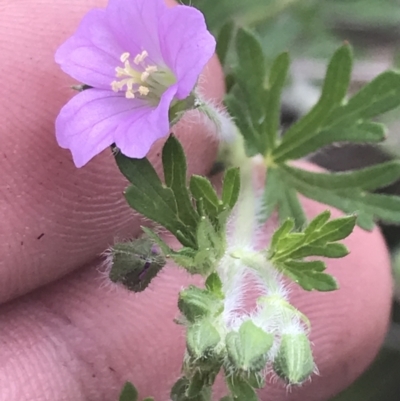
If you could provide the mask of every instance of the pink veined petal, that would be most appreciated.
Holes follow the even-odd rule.
[[[71,99],[62,109],[56,120],[56,137],[59,144],[62,148],[70,149],[74,162],[77,167],[81,167],[96,155],[115,142],[115,133],[120,125],[122,125],[133,117],[139,118],[148,109],[142,101],[134,99],[126,99],[123,94],[117,94],[111,91],[95,89],[90,89],[82,92]]]
[[[78,81],[100,89],[110,89],[111,82],[115,80],[115,68],[121,64],[119,58],[124,51],[118,42],[115,36],[106,22],[105,10],[95,9],[88,12],[81,22],[75,34],[60,46],[56,53],[55,60],[61,67],[63,71],[67,73]]]
[[[162,96],[160,102],[156,108],[149,108],[143,109],[143,113],[138,113],[132,114],[131,118],[122,125],[120,125],[115,133],[115,143],[124,155],[134,158],[142,158],[146,156],[154,142],[163,137],[169,134],[169,120],[168,116],[170,104],[176,93],[177,85],[172,85]]]
[[[176,98],[181,99],[187,97],[194,87],[201,72],[215,51],[216,42],[212,35],[208,32],[203,15],[199,11],[194,8],[186,6],[176,6],[163,14],[159,24],[159,37],[162,55],[166,64],[174,73],[177,79],[178,87]]]
[[[164,3],[164,0],[110,0],[106,9],[107,20],[114,33],[118,38],[118,40],[125,52],[129,52],[133,57],[145,50],[148,52],[149,56],[147,60],[154,64],[159,65],[163,65],[158,36],[158,28],[160,17],[169,10]]]

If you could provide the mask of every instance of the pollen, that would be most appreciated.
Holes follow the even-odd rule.
[[[147,96],[150,92],[150,87],[146,83],[152,75],[158,71],[157,65],[148,65],[144,62],[148,56],[148,52],[144,50],[133,58],[133,66],[130,61],[131,57],[130,52],[125,52],[120,56],[120,60],[123,64],[123,67],[118,66],[115,70],[115,75],[117,79],[111,83],[111,89],[115,92],[125,91],[125,97],[129,99],[133,99],[137,96]]]

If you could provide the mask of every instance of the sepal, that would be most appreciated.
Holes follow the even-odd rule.
[[[282,334],[281,342],[278,353],[273,362],[273,368],[276,374],[288,384],[301,384],[310,377],[315,367],[310,344],[308,337],[303,333],[298,333],[294,334]]]

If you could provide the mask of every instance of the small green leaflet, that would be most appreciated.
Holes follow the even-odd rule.
[[[342,258],[348,254],[348,250],[344,245],[336,242],[349,236],[353,230],[356,222],[356,216],[349,216],[330,220],[330,211],[325,211],[312,220],[303,232],[294,232],[295,225],[292,219],[287,219],[273,235],[268,253],[268,258],[273,265],[280,271],[301,286],[304,290],[332,291],[338,288],[336,281],[333,277],[323,272],[326,268],[325,263],[319,260],[307,261],[302,260],[307,257],[316,256],[330,258]]]

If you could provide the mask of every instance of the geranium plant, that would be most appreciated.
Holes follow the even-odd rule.
[[[176,321],[186,333],[186,349],[182,356],[182,372],[176,372],[177,380],[172,386],[170,398],[174,401],[211,400],[213,384],[218,374],[224,374],[228,394],[224,400],[257,401],[256,389],[263,387],[267,375],[274,375],[287,385],[300,385],[318,372],[309,338],[312,322],[290,303],[290,285],[299,285],[306,291],[335,291],[340,285],[325,270],[324,258],[344,258],[350,251],[340,241],[350,235],[355,225],[371,231],[376,219],[400,223],[400,199],[368,192],[400,179],[400,163],[390,162],[362,170],[340,173],[313,173],[292,165],[292,161],[304,157],[322,147],[337,142],[379,142],[385,139],[384,126],[370,120],[400,104],[400,74],[386,71],[348,100],[347,93],[352,66],[352,49],[346,43],[334,54],[328,68],[320,99],[311,111],[291,127],[282,138],[280,132],[281,93],[287,81],[290,59],[285,52],[268,66],[255,34],[243,28],[231,29],[219,43],[222,49],[233,41],[238,59],[231,68],[230,89],[225,102],[226,110],[207,103],[197,88],[200,73],[215,51],[215,40],[207,30],[203,15],[196,8],[180,5],[169,9],[162,0],[110,0],[105,9],[94,9],[85,16],[75,34],[57,49],[56,60],[62,69],[82,84],[74,87],[80,91],[61,111],[56,122],[57,140],[61,147],[69,149],[78,168],[109,147],[121,172],[131,182],[124,195],[129,205],[155,224],[151,227],[143,227],[143,235],[128,242],[113,244],[106,254],[110,280],[136,292],[144,291],[170,258],[185,271],[204,278],[204,285],[185,288],[176,296],[180,315]],[[206,177],[194,175],[187,180],[185,151],[170,129],[188,111],[201,113],[213,123],[215,135],[221,141],[221,158],[225,166],[222,191],[219,195]],[[308,222],[297,193],[343,210],[348,215],[332,220],[328,210]],[[159,177],[146,156],[153,143],[163,137],[167,138],[162,150],[163,180]],[[268,242],[260,245],[259,232],[276,209],[281,223]],[[181,244],[173,250],[154,230],[158,225],[168,230]],[[262,191],[256,186],[253,174],[255,164],[268,170]],[[121,401],[134,401],[139,397],[134,386],[127,382],[121,394]],[[254,302],[249,302],[249,291],[256,294]]]

